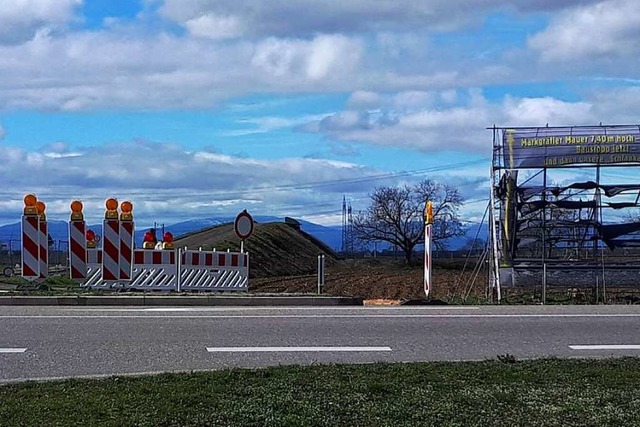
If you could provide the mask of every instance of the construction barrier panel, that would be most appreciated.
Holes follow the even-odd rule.
[[[87,275],[87,250],[86,225],[84,220],[77,221],[69,221],[69,254],[70,276],[71,279],[77,281],[83,281]]]
[[[49,271],[48,264],[48,246],[49,248],[48,230],[47,221],[42,214],[39,223],[39,231],[38,235],[39,249],[39,277],[42,279],[47,279]]]
[[[187,250],[181,253],[180,286],[180,291],[248,291],[249,254],[244,253]]]
[[[133,251],[133,273],[130,281],[121,281],[103,280],[101,267],[103,256],[103,251],[99,249],[87,249],[88,277],[81,286],[94,289],[118,289],[152,291],[248,291],[248,276],[249,258],[247,253],[200,251],[165,250],[155,250],[137,249]]]
[[[39,218],[37,214],[33,215],[28,215],[26,214],[22,216],[22,227],[21,272],[21,276],[28,280],[34,280],[40,278],[40,257],[39,234]]]
[[[120,243],[119,248],[119,280],[131,280],[133,271],[133,265],[132,261],[134,242],[134,223],[131,221],[120,221],[119,239]]]
[[[103,236],[102,240],[103,244],[102,269],[102,279],[106,281],[118,281],[120,277],[119,271],[120,267],[120,221],[117,219],[105,219],[103,223]]]

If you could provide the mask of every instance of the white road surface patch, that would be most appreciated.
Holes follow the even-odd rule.
[[[138,315],[134,314],[128,315],[53,315],[0,315],[0,319],[70,319],[74,318],[81,319],[171,319],[179,318],[202,319],[264,319],[268,318],[295,319],[309,318],[328,319],[390,318],[413,318],[446,319],[454,318],[461,319],[495,319],[514,318],[521,319],[544,318],[640,318],[640,313],[598,314],[325,314],[259,314],[251,315],[245,314],[213,315],[179,314],[173,315],[169,313],[165,315]]]
[[[574,350],[640,350],[640,345],[615,344],[611,345],[569,345],[570,348]]]
[[[0,353],[22,353],[26,352],[27,348],[0,348]]]
[[[369,306],[365,307],[357,306],[333,307],[317,306],[319,307],[293,307],[271,306],[265,306],[261,307],[165,307],[143,308],[70,308],[63,310],[71,312],[75,311],[112,312],[219,312],[262,311],[284,311],[288,310],[307,311],[313,311],[317,310],[328,311],[394,311],[398,310],[403,311],[469,311],[479,310],[481,307],[473,306],[466,307],[462,306],[389,306],[381,307]]]
[[[207,347],[207,351],[212,353],[227,352],[225,353],[234,352],[389,352],[393,350],[389,347]]]

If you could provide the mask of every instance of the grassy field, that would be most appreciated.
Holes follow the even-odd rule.
[[[217,425],[250,426],[618,426],[640,426],[640,359],[574,360],[545,360],[518,362],[507,356],[496,361],[453,363],[390,364],[281,367],[257,370],[235,370],[187,374],[166,374],[149,377],[119,377],[96,380],[71,380],[43,383],[25,383],[0,386],[0,426],[202,426]]]

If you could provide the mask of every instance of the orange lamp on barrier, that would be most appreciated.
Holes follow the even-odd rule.
[[[132,215],[133,206],[131,202],[129,201],[123,201],[120,206],[121,210],[120,219],[122,221],[133,221],[133,213]]]
[[[76,200],[72,202],[70,206],[71,210],[71,218],[70,216],[71,221],[81,221],[84,219],[83,212],[83,205],[81,201]]]
[[[37,197],[33,194],[26,194],[23,199],[24,203],[24,208],[23,213],[26,215],[36,215],[38,214],[37,209]]]
[[[117,211],[118,207],[118,203],[117,199],[113,198],[110,198],[106,200],[105,204],[106,210],[105,215],[105,219],[118,219],[118,213]]]
[[[428,224],[432,224],[433,222],[433,206],[431,201],[427,201],[425,209],[425,223]]]
[[[94,231],[90,229],[88,229],[85,234],[86,239],[87,243],[87,248],[95,248],[96,246],[96,236]]]
[[[163,235],[163,249],[173,249],[173,242],[174,238],[172,233],[170,232],[165,232]]]
[[[37,213],[42,221],[46,220],[46,214],[45,216],[46,207],[45,203],[41,201],[37,201],[36,203],[36,207]]]
[[[156,244],[156,237],[151,231],[147,231],[144,235],[143,240],[143,249],[154,249]]]

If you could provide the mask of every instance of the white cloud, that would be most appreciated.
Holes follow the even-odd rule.
[[[319,33],[386,31],[425,29],[459,29],[471,23],[480,23],[485,12],[492,9],[509,8],[524,11],[543,11],[556,10],[578,4],[590,4],[594,0],[514,0],[460,0],[453,2],[446,0],[415,1],[411,0],[317,0],[313,1],[293,0],[271,0],[267,2],[262,0],[164,0],[160,13],[165,17],[188,27],[188,23],[205,16],[241,16],[247,21],[246,29],[254,35],[297,36],[307,36]]]
[[[595,124],[597,118],[594,112],[592,104],[585,102],[566,102],[549,97],[539,98],[531,98],[515,99],[510,97],[505,100],[503,107],[505,121],[510,125],[514,126],[543,125],[548,124],[552,126],[586,124]]]
[[[529,47],[539,51],[543,59],[549,62],[553,61],[570,62],[576,59],[583,59],[592,61],[607,57],[627,57],[640,53],[640,19],[639,6],[637,0],[607,0],[566,11],[559,16],[543,31],[535,35],[529,39]]]
[[[0,83],[0,109],[28,109],[77,111],[104,108],[180,109],[210,106],[222,100],[259,91],[286,92],[316,92],[350,86],[357,77],[363,48],[359,40],[337,35],[320,35],[310,40],[269,38],[265,40],[218,43],[205,39],[187,38],[167,34],[145,35],[114,31],[72,33],[59,37],[43,34],[23,44],[12,46],[0,46],[0,74],[4,77]]]
[[[339,81],[354,71],[359,64],[362,52],[362,47],[359,41],[339,35],[320,35],[309,41],[269,38],[257,44],[251,61],[252,65],[261,70],[267,75],[278,78],[287,77],[296,81],[304,80],[315,81],[324,80]]]
[[[28,39],[34,35],[36,31],[45,29],[54,30],[62,27],[74,19],[76,9],[82,4],[82,0],[5,0],[0,5],[0,42],[16,42]]]
[[[185,22],[185,27],[195,36],[217,39],[234,38],[241,36],[245,31],[244,25],[238,17],[234,16],[220,16],[213,14],[207,14],[190,19]]]
[[[137,215],[144,219],[156,214],[163,215],[166,221],[210,216],[235,214],[242,207],[250,204],[253,210],[261,214],[280,215],[284,212],[308,213],[306,206],[314,206],[320,203],[334,203],[337,207],[343,192],[368,192],[369,184],[361,178],[380,173],[373,169],[351,163],[320,159],[286,158],[270,161],[251,158],[243,158],[202,151],[190,152],[178,145],[137,140],[130,142],[87,147],[71,150],[65,143],[52,143],[34,152],[10,145],[0,145],[0,179],[3,183],[0,200],[19,202],[25,193],[34,192],[47,203],[50,216],[54,219],[66,219],[70,201],[77,197],[87,202],[86,214],[97,220],[103,212],[102,201],[109,196],[133,200]],[[0,222],[14,222],[19,219],[21,203],[4,206],[10,210],[0,213]]]
[[[326,114],[324,115],[309,115],[297,117],[279,117],[273,116],[246,118],[238,121],[239,124],[246,125],[250,125],[253,127],[225,132],[224,135],[229,136],[238,136],[262,133],[266,133],[284,129],[292,128],[309,122],[323,118]]]
[[[532,98],[508,96],[498,101],[489,101],[478,91],[457,92],[455,104],[449,105],[454,98],[448,91],[433,92],[428,96],[408,97],[422,102],[409,102],[410,108],[406,108],[407,103],[397,101],[406,99],[406,94],[386,95],[371,93],[366,96],[372,99],[377,95],[378,103],[374,109],[355,108],[353,102],[349,101],[346,110],[329,115],[299,127],[301,131],[325,134],[333,140],[364,143],[386,147],[402,147],[418,151],[433,152],[448,150],[465,153],[476,152],[490,156],[491,144],[490,137],[486,128],[492,126],[558,126],[635,123],[640,106],[640,88],[633,87],[594,92],[583,101],[565,101],[551,97]],[[433,100],[442,99],[440,103]]]

